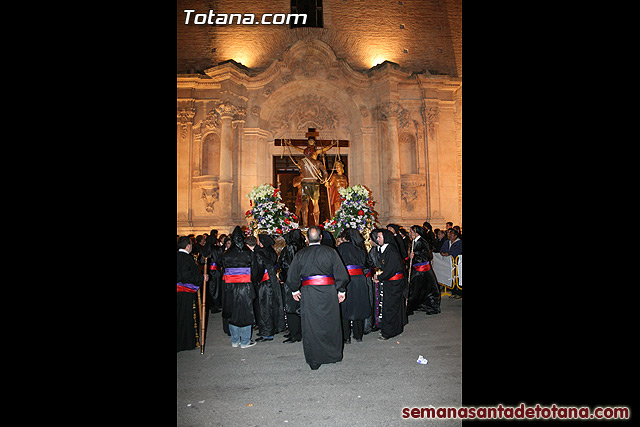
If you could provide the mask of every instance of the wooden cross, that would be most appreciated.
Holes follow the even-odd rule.
[[[275,146],[280,146],[285,145],[285,141],[290,144],[299,147],[306,147],[310,138],[314,139],[317,147],[323,147],[329,145],[336,140],[320,140],[316,138],[320,135],[315,128],[308,128],[308,132],[305,133],[305,137],[308,139],[274,139]],[[338,140],[336,147],[349,147],[349,140]]]

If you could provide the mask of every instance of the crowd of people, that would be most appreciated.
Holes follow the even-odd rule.
[[[216,229],[207,235],[177,236],[178,328],[178,351],[197,347],[200,318],[196,305],[196,292],[202,282],[207,281],[206,309],[214,313],[222,312],[222,328],[229,336],[233,347],[249,348],[259,342],[273,342],[277,334],[288,331],[283,343],[302,342],[306,361],[313,370],[321,365],[342,360],[343,345],[362,341],[364,335],[378,331],[378,340],[384,341],[401,334],[411,315],[420,310],[431,316],[440,313],[440,288],[430,264],[435,252],[456,257],[462,253],[462,235],[460,227],[448,222],[444,230],[434,229],[427,222],[406,229],[395,224],[375,229],[370,233],[371,249],[367,251],[362,234],[357,229],[345,228],[335,241],[331,234],[319,227],[310,227],[305,238],[301,230],[295,229],[283,235],[285,246],[276,252],[274,239],[268,235],[250,236],[238,225],[231,234],[218,236]],[[252,341],[252,331],[260,337]]]

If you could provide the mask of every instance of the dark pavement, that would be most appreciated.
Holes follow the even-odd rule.
[[[201,355],[199,349],[177,353],[177,426],[341,426],[460,425],[460,420],[402,419],[402,407],[461,406],[462,371],[462,301],[443,297],[440,314],[428,316],[422,311],[412,315],[402,334],[384,342],[377,341],[378,331],[365,335],[362,343],[345,344],[343,362],[325,365],[313,372],[305,362],[301,343],[283,344],[282,334],[276,335],[273,342],[261,343],[245,349],[231,347],[229,336],[223,333],[220,313],[209,315],[205,354]],[[427,365],[417,364],[419,354],[429,361]]]

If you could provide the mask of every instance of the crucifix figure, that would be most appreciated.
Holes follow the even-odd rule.
[[[333,143],[326,147],[315,148],[315,140],[312,136],[304,135],[308,137],[308,143],[307,147],[303,149],[293,146],[297,150],[303,153],[304,156],[299,164],[300,169],[301,185],[300,189],[302,202],[307,204],[310,200],[312,204],[312,212],[315,224],[318,225],[320,212],[319,206],[320,188],[320,183],[326,183],[328,176],[326,169],[323,163],[317,159],[318,154],[326,152],[333,147]],[[307,218],[303,218],[303,227],[308,226],[307,222]]]
[[[328,184],[329,175],[322,161],[318,160],[318,155],[323,154],[332,148],[337,144],[340,146],[348,146],[348,141],[341,140],[337,141],[333,141],[327,146],[323,146],[322,142],[315,139],[320,134],[313,128],[309,128],[305,134],[306,140],[289,140],[275,139],[275,145],[287,145],[304,154],[302,161],[296,164],[300,170],[299,186],[294,184],[298,188],[298,192],[300,199],[302,215],[300,216],[302,227],[308,227],[308,214],[305,209],[311,200],[312,210],[315,225],[320,224],[320,210],[319,206],[320,190],[320,184]],[[316,141],[322,144],[318,147]]]

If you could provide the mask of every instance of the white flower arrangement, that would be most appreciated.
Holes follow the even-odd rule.
[[[376,221],[377,214],[373,208],[375,202],[371,199],[369,190],[361,185],[355,185],[338,190],[342,201],[340,208],[331,220],[325,221],[325,228],[336,236],[345,228],[350,227],[362,232],[367,228],[370,228]]]
[[[268,184],[264,184],[253,188],[246,196],[250,199],[250,205],[253,207],[244,214],[252,231],[258,230],[271,234],[283,234],[293,229],[298,228],[298,218],[292,213],[288,209],[282,201],[279,190]]]

